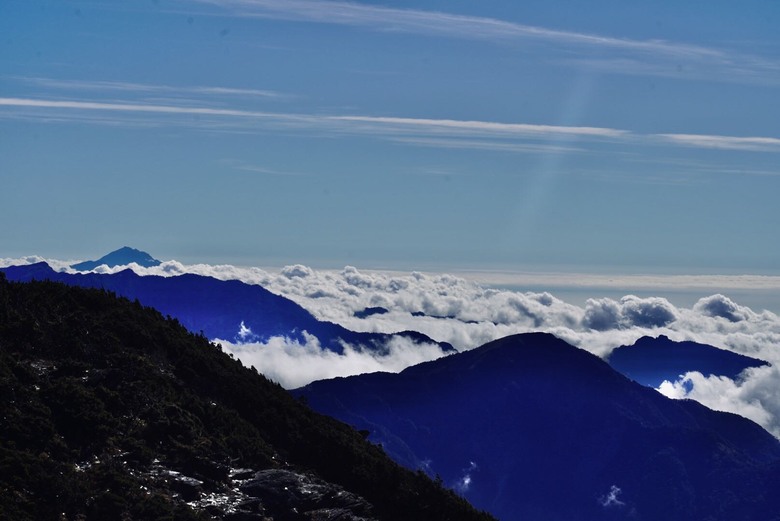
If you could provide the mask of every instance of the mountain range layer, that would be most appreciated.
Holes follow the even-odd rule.
[[[450,344],[435,341],[425,335],[412,331],[405,331],[393,334],[358,332],[351,331],[337,324],[318,320],[301,306],[286,298],[272,293],[258,285],[252,285],[234,280],[224,281],[199,275],[187,274],[172,277],[140,276],[128,269],[113,274],[56,272],[45,262],[27,265],[0,268],[10,281],[52,280],[75,286],[105,289],[130,299],[138,299],[142,304],[156,308],[162,313],[175,318],[190,331],[203,334],[210,339],[261,341],[278,336],[305,342],[305,332],[316,337],[323,348],[339,353],[343,352],[345,344],[361,349],[366,349],[381,355],[386,352],[388,343],[392,338],[401,338],[413,343],[438,345],[442,352],[455,351]]]
[[[715,412],[690,400],[672,400],[619,374],[599,358],[545,333],[510,336],[469,351],[411,367],[398,374],[378,373],[315,382],[294,392],[317,410],[370,432],[370,439],[381,444],[392,457],[410,468],[424,469],[462,493],[469,501],[502,519],[555,520],[645,519],[652,520],[727,519],[731,520],[780,519],[780,499],[774,492],[780,484],[780,442],[754,423],[734,414]]]
[[[620,346],[611,352],[607,360],[612,367],[630,378],[644,385],[657,388],[665,381],[674,382],[687,372],[696,371],[706,376],[711,375],[724,376],[735,381],[746,368],[770,365],[765,361],[761,360],[711,346],[690,341],[676,342],[662,335],[656,338],[644,337],[629,346]]]

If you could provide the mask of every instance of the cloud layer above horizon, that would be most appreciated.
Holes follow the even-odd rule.
[[[189,273],[257,284],[297,302],[320,319],[338,323],[352,330],[389,333],[407,330],[419,331],[438,341],[449,342],[459,350],[467,350],[511,334],[535,331],[549,332],[602,358],[617,346],[633,344],[639,337],[665,335],[675,341],[692,340],[769,361],[773,366],[746,370],[737,380],[694,373],[683,375],[675,382],[665,382],[659,390],[668,397],[694,399],[714,409],[735,412],[755,421],[780,438],[780,397],[774,390],[780,388],[780,317],[769,311],[757,312],[719,293],[699,299],[691,308],[677,307],[664,297],[589,298],[583,307],[568,303],[547,292],[524,292],[487,288],[463,278],[445,274],[362,271],[349,266],[341,270],[316,270],[303,265],[290,265],[276,271],[226,265],[186,265],[172,260],[152,268],[129,265],[140,275],[174,276]],[[376,371],[398,372],[408,366],[442,356],[436,346],[416,346],[399,341],[388,346],[388,355],[380,356],[362,351],[359,346],[346,346],[342,355],[321,350],[317,339],[308,334],[303,344],[280,336],[259,343],[249,331],[242,331],[240,343],[219,340],[224,350],[290,389],[315,380]],[[18,259],[0,259],[0,265],[27,264],[44,260],[37,256]],[[71,271],[69,262],[46,260],[57,270]],[[360,318],[356,314],[369,308],[381,308],[385,311]],[[111,273],[124,269],[101,266],[94,272]]]

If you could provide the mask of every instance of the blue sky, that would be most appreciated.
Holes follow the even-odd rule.
[[[775,2],[503,1],[336,2],[308,0],[11,1],[0,3],[0,159],[1,257],[35,254],[60,258],[94,258],[125,244],[180,261],[264,265],[360,266],[405,269],[503,269],[622,273],[735,273],[778,274],[780,262],[778,195],[780,191],[780,4]]]

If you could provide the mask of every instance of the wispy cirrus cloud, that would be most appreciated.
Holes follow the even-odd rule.
[[[401,32],[461,39],[481,40],[502,44],[527,41],[537,42],[565,50],[565,55],[559,56],[562,62],[572,61],[588,67],[619,74],[641,74],[687,78],[707,78],[717,81],[780,84],[780,61],[747,54],[686,43],[652,39],[641,40],[535,26],[493,18],[414,9],[405,9],[352,2],[312,0],[190,0],[190,3],[206,4],[224,9],[232,16],[265,18],[352,26],[387,32]],[[593,56],[593,51],[609,51],[609,55]],[[578,57],[572,58],[572,51]]]
[[[780,152],[780,139],[772,137],[745,137],[695,134],[657,134],[659,138],[678,145],[702,148],[755,151]]]
[[[235,117],[247,117],[258,118],[278,116],[272,113],[234,109],[225,109],[193,106],[185,107],[180,106],[134,103],[114,103],[90,101],[81,101],[22,98],[0,98],[0,106],[85,110],[171,114],[184,114]]]
[[[441,119],[360,115],[337,115],[271,112],[236,108],[132,102],[117,102],[5,97],[0,97],[0,107],[28,110],[21,115],[12,112],[0,113],[0,117],[22,117],[61,122],[72,120],[86,122],[85,113],[103,113],[181,117],[196,116],[185,120],[154,121],[154,124],[168,124],[210,129],[214,131],[260,131],[284,127],[299,130],[324,131],[343,134],[369,136],[431,147],[452,148],[458,145],[457,138],[465,139],[462,147],[503,150],[532,143],[523,150],[529,152],[541,141],[554,141],[579,142],[608,140],[614,143],[646,144],[656,146],[660,143],[669,145],[710,149],[723,149],[762,152],[780,152],[780,137],[746,137],[694,134],[639,134],[628,130],[605,127],[552,125],[474,120]],[[95,122],[107,121],[112,124],[121,124],[121,119],[99,120]],[[132,120],[128,124],[136,125],[144,121]],[[540,152],[551,151],[542,146]],[[569,151],[579,150],[568,146]]]
[[[364,26],[382,30],[444,35],[451,37],[496,40],[531,38],[547,41],[659,52],[677,55],[720,56],[720,51],[697,46],[653,40],[634,40],[533,26],[492,18],[413,9],[403,9],[350,2],[311,0],[191,0],[197,3],[214,5],[227,9],[235,15],[312,22]]]
[[[721,275],[637,274],[628,274],[620,275],[610,274],[543,272],[464,270],[455,273],[484,284],[500,286],[535,286],[540,285],[552,288],[564,287],[571,288],[606,288],[642,290],[666,290],[670,288],[709,291],[738,290],[780,290],[780,275]]]
[[[29,85],[53,89],[77,91],[123,92],[128,93],[151,94],[206,95],[240,97],[256,97],[268,99],[285,99],[292,98],[292,95],[270,90],[213,86],[181,86],[161,85],[119,81],[114,81],[59,79],[39,77],[26,77],[18,76],[13,79]]]
[[[533,144],[481,139],[472,139],[441,137],[397,137],[390,140],[407,145],[463,150],[480,150],[517,153],[559,153],[584,152],[585,148],[551,144]]]
[[[307,175],[299,172],[285,171],[258,165],[249,164],[239,160],[230,159],[226,159],[221,161],[225,165],[235,170],[252,173],[273,176],[290,177],[288,176],[297,177]]]
[[[334,120],[356,123],[373,124],[402,129],[414,130],[425,129],[435,132],[449,132],[486,133],[504,135],[521,135],[538,136],[542,135],[573,136],[585,136],[593,138],[618,138],[625,137],[632,133],[628,131],[610,128],[570,126],[563,126],[466,120],[413,118],[362,116],[333,116]]]
[[[385,117],[354,115],[328,115],[281,113],[240,109],[139,103],[129,103],[22,98],[0,98],[0,106],[34,109],[57,109],[75,111],[94,111],[141,114],[206,116],[219,118],[273,122],[325,128],[344,132],[371,135],[434,135],[447,134],[493,136],[506,137],[510,136],[543,138],[549,136],[565,136],[583,138],[620,138],[630,135],[629,131],[607,128],[561,126],[467,120]]]

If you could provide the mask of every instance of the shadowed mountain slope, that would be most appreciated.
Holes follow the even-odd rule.
[[[630,346],[621,346],[612,351],[607,360],[613,368],[630,378],[644,385],[656,388],[665,380],[674,382],[682,375],[691,371],[697,371],[706,376],[710,375],[725,376],[734,380],[746,368],[768,365],[767,362],[715,347],[690,341],[676,342],[662,335],[656,338],[642,337]]]
[[[192,334],[157,311],[101,290],[72,287],[51,282],[9,283],[0,272],[0,513],[0,519],[29,520],[82,519],[147,519],[336,520],[387,519],[477,520],[490,519],[422,474],[404,470],[352,428],[314,412],[250,368],[245,368],[203,337]]]
[[[186,274],[173,277],[141,276],[129,269],[112,274],[85,273],[71,274],[54,271],[47,263],[2,268],[10,281],[52,280],[74,286],[106,289],[130,299],[137,299],[144,305],[153,307],[162,313],[178,319],[186,328],[195,333],[201,332],[210,339],[237,340],[241,324],[250,329],[252,334],[242,339],[262,341],[274,336],[283,336],[304,342],[303,330],[318,338],[322,347],[339,353],[343,352],[343,343],[383,353],[389,340],[394,337],[404,338],[414,343],[436,344],[444,351],[455,351],[450,344],[437,342],[418,332],[408,331],[393,334],[353,332],[337,324],[318,320],[301,306],[286,298],[272,293],[264,288],[234,280],[224,281],[200,275]]]
[[[412,468],[423,468],[460,492],[475,505],[505,520],[586,520],[625,519],[657,520],[724,519],[735,520],[780,519],[780,500],[774,491],[780,484],[780,443],[755,423],[733,414],[714,412],[693,401],[673,401],[624,377],[598,358],[546,333],[509,336],[475,349],[411,367],[398,374],[378,373],[315,382],[296,391],[315,409],[370,432],[370,439],[380,442],[394,459]]]

